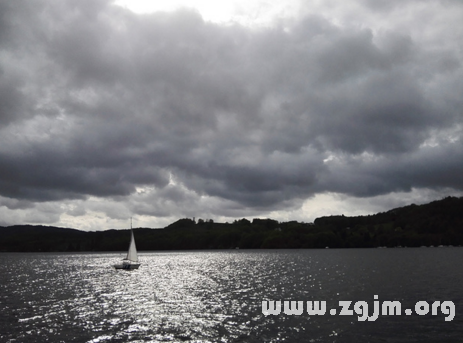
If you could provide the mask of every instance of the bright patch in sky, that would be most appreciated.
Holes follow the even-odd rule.
[[[254,0],[255,1],[245,0],[229,0],[221,1],[199,0],[190,1],[186,0],[160,1],[132,0],[117,0],[115,3],[136,13],[151,13],[161,11],[169,12],[174,11],[180,8],[188,8],[197,10],[200,13],[204,20],[219,23],[226,23],[235,22],[247,25],[265,24],[275,18],[289,15],[295,11],[295,1],[291,0],[286,2],[272,1],[273,2]]]

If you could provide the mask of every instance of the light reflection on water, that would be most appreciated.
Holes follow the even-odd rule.
[[[0,341],[9,342],[185,342],[300,342],[382,342],[449,341],[462,337],[463,325],[458,310],[463,304],[461,289],[463,274],[459,267],[463,257],[463,248],[443,249],[387,249],[315,250],[156,252],[140,254],[141,268],[133,271],[117,271],[110,267],[122,258],[122,254],[0,254],[4,273],[1,277]],[[420,300],[452,300],[458,309],[453,322],[444,322],[444,315],[429,317],[409,316],[381,317],[375,322],[358,322],[355,316],[310,316],[306,313],[300,316],[281,315],[265,317],[262,313],[262,300],[326,300],[329,308],[337,305],[338,300],[362,300],[372,303],[374,294],[378,294],[381,300],[402,300],[404,305]]]

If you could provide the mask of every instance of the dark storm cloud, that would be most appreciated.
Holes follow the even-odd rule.
[[[462,180],[459,176],[463,171],[463,147],[461,142],[447,147],[431,147],[407,154],[397,154],[378,157],[369,156],[357,157],[346,157],[337,161],[330,161],[332,172],[323,177],[319,185],[322,190],[330,190],[361,197],[368,197],[395,192],[410,192],[413,188],[434,189],[452,189],[461,190],[463,186]]]
[[[0,22],[0,196],[24,200],[26,205],[5,201],[7,207],[29,206],[29,201],[84,199],[88,196],[122,198],[136,194],[137,188],[152,188],[165,198],[166,208],[205,196],[214,196],[225,207],[212,209],[217,214],[231,213],[236,208],[272,209],[291,208],[312,195],[329,191],[356,196],[370,196],[418,188],[463,190],[461,179],[462,77],[461,30],[439,26],[420,37],[394,28],[378,30],[365,26],[339,26],[325,17],[315,14],[264,28],[249,28],[237,25],[222,25],[206,22],[194,10],[138,15],[104,1],[61,1],[7,2],[2,0]],[[388,13],[400,3],[359,1],[375,11]],[[446,2],[447,6],[453,6],[449,20],[461,17],[463,10],[459,2]],[[438,2],[428,1],[445,15],[451,12]],[[139,207],[139,213],[155,213]],[[411,26],[424,25],[417,20]],[[172,176],[179,187],[172,186]]]

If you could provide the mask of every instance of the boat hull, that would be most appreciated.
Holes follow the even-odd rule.
[[[121,264],[112,265],[115,269],[130,270],[138,269],[140,265],[140,263],[138,263],[138,259],[136,246],[132,228],[132,224],[131,227],[131,238],[129,247],[126,258],[124,258]]]
[[[116,265],[112,266],[116,269],[129,270],[139,269],[140,264],[132,263],[134,264],[124,264]]]

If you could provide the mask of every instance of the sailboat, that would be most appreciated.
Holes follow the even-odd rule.
[[[131,239],[127,255],[125,259],[124,258],[122,264],[114,265],[115,270],[116,269],[120,269],[129,270],[138,269],[140,265],[140,263],[138,263],[138,259],[136,246],[132,228],[132,219],[131,222]]]

